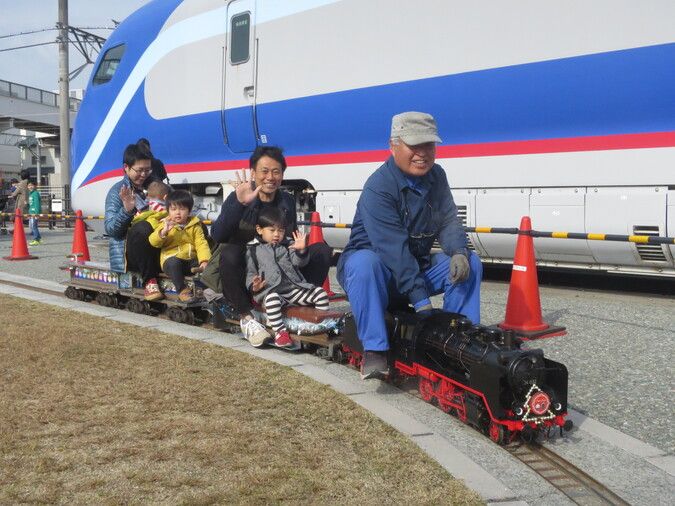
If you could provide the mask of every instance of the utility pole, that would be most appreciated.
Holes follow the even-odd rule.
[[[68,26],[68,0],[58,0],[58,22],[59,34],[58,38],[59,54],[59,97],[60,119],[60,159],[61,181],[62,185],[68,184],[70,179],[70,112],[69,103],[70,99],[69,94],[69,49]]]

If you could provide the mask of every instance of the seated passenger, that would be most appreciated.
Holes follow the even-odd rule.
[[[123,178],[111,187],[106,197],[105,206],[105,231],[109,238],[109,254],[111,270],[122,273],[128,270],[138,272],[141,276],[145,291],[145,299],[150,301],[162,298],[156,278],[160,271],[159,256],[160,251],[149,244],[148,239],[153,230],[150,224],[144,220],[139,220],[132,225],[132,221],[138,212],[147,210],[147,203],[143,187],[152,170],[150,155],[136,144],[129,144],[123,153]]]
[[[306,306],[313,306],[320,310],[328,310],[329,302],[328,295],[322,288],[307,282],[298,269],[306,265],[309,259],[306,243],[306,234],[293,231],[294,242],[287,245],[285,233],[286,225],[283,211],[277,208],[268,208],[262,210],[258,216],[256,227],[258,238],[247,245],[247,269],[246,284],[252,294],[255,301],[264,305],[270,324],[275,332],[275,345],[283,347],[292,347],[294,344],[282,320],[282,307],[287,304]],[[257,347],[262,345],[264,340],[251,340],[251,344]]]
[[[211,261],[202,276],[202,281],[215,292],[221,293],[239,316],[241,329],[245,338],[254,343],[259,343],[270,336],[265,327],[253,318],[251,299],[246,286],[246,244],[255,237],[255,227],[259,213],[266,208],[277,208],[283,211],[288,232],[297,231],[296,203],[294,197],[280,189],[286,165],[286,161],[280,148],[272,146],[261,146],[256,149],[250,158],[250,177],[236,175],[236,181],[229,181],[235,190],[229,194],[222,206],[220,214],[211,227],[211,237],[221,245],[214,251]],[[306,280],[313,285],[322,285],[329,270],[332,251],[326,243],[317,243],[307,247],[309,258],[307,264],[300,269]]]
[[[358,202],[350,238],[338,263],[338,280],[347,293],[355,319],[358,335],[364,350],[361,374],[363,379],[385,375],[388,370],[387,353],[389,343],[384,315],[391,301],[402,299],[418,312],[432,309],[429,296],[444,292],[443,311],[463,313],[476,324],[480,322],[480,285],[482,266],[478,257],[467,249],[466,236],[443,169],[435,163],[436,143],[440,142],[435,121],[430,114],[407,112],[393,116],[390,140],[391,157],[368,178]],[[431,255],[430,250],[437,239],[443,252]]]
[[[157,213],[148,217],[147,221],[155,228],[148,240],[153,247],[161,249],[160,258],[161,268],[172,280],[181,301],[186,302],[192,302],[193,298],[190,288],[186,287],[185,276],[191,274],[191,269],[198,266],[201,271],[205,268],[211,256],[210,248],[204,234],[201,222],[198,217],[190,215],[194,202],[192,195],[187,190],[174,190],[166,198],[167,211]]]
[[[152,181],[147,187],[147,198],[148,210],[155,211],[155,212],[166,211],[166,206],[165,202],[167,195],[171,192],[171,188],[168,184],[158,181]]]

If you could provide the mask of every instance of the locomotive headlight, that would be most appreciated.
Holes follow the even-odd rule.
[[[562,410],[562,405],[559,403],[555,403],[553,407],[553,409],[557,412]]]
[[[551,405],[550,397],[546,393],[542,391],[538,391],[532,395],[528,403],[530,409],[532,413],[538,416],[545,414],[549,409]]]

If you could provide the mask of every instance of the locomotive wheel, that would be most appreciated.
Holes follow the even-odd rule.
[[[438,401],[439,408],[444,412],[447,413],[451,413],[453,409],[453,407],[449,402],[444,400],[443,398],[439,398]]]
[[[489,434],[490,438],[496,443],[502,445],[508,443],[510,436],[510,431],[503,426],[494,422],[490,422],[489,430]]]
[[[134,298],[130,298],[127,302],[126,305],[126,309],[134,313],[141,314],[145,313],[145,308],[143,302],[139,300]]]
[[[420,377],[418,387],[420,393],[423,400],[427,402],[431,402],[434,398],[433,391],[434,393],[434,386],[432,382],[428,379]]]
[[[68,286],[65,291],[65,296],[70,299],[75,300],[82,300],[81,295],[79,292],[79,290],[72,286]]]

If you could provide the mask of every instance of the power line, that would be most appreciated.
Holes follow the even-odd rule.
[[[51,31],[55,31],[59,28],[45,28],[41,29],[4,35],[0,35],[0,39],[20,36]],[[107,27],[100,26],[96,27],[78,27],[78,29],[83,30],[91,30],[95,29],[100,30],[114,30],[114,27]]]
[[[4,52],[9,51],[21,49],[35,47],[53,44],[54,44],[58,43],[55,41],[51,41],[49,42],[45,42],[27,45],[13,47],[0,49],[0,52]]]
[[[0,36],[0,39],[25,35],[44,32],[58,30],[55,28],[47,28],[43,29],[35,30],[30,31],[22,32]]]
[[[41,46],[53,44],[57,44],[59,41],[47,41],[49,42],[44,42],[33,44],[0,49],[0,52],[3,52],[28,48]],[[68,42],[69,44],[79,46],[79,41],[69,40]]]

